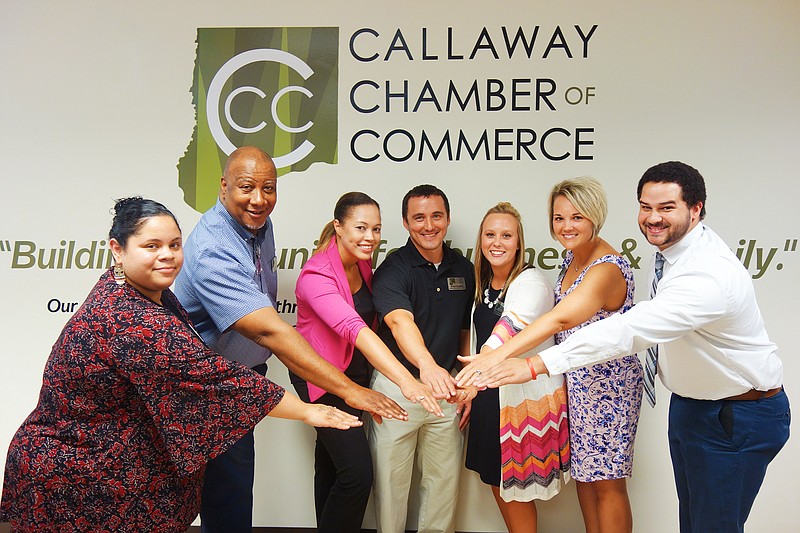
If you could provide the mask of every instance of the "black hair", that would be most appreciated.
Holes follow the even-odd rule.
[[[690,208],[702,202],[702,207],[699,216],[700,220],[704,219],[706,212],[706,189],[704,180],[699,171],[687,164],[677,161],[671,161],[658,164],[645,171],[637,186],[637,199],[641,199],[641,195],[644,184],[652,182],[659,183],[677,183],[681,188],[681,198]]]
[[[114,239],[124,248],[129,237],[138,233],[139,229],[146,219],[157,216],[167,216],[172,217],[180,231],[180,227],[173,213],[162,204],[155,201],[136,196],[116,200],[113,210],[114,216],[109,234],[109,239]]]
[[[432,185],[426,184],[418,185],[407,192],[402,201],[402,216],[403,220],[406,220],[408,212],[408,203],[411,198],[424,197],[431,197],[438,196],[442,198],[445,206],[445,211],[449,218],[450,214],[450,206],[448,198],[442,190]]]

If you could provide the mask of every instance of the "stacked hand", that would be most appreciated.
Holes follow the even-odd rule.
[[[454,395],[447,400],[452,403],[464,404],[471,401],[477,394],[479,390],[476,386],[470,386],[462,387],[458,386]]]
[[[455,394],[448,401],[451,403],[457,403],[457,414],[461,415],[459,422],[459,429],[463,430],[469,421],[471,410],[471,405],[472,401],[478,393],[478,388],[474,386],[470,386],[466,387],[458,387]]]
[[[420,380],[424,384],[430,387],[436,399],[448,399],[455,395],[456,391],[455,381],[448,371],[433,362],[431,365],[425,365],[420,367]]]
[[[433,392],[428,386],[413,379],[409,379],[408,382],[401,385],[401,390],[405,398],[414,403],[418,403],[424,407],[427,411],[439,417],[443,417],[444,414]]]
[[[424,366],[420,368],[420,379],[423,383],[429,385],[434,394],[434,398],[445,399],[450,403],[454,403],[458,404],[456,413],[462,415],[459,424],[460,430],[465,427],[469,419],[469,415],[471,408],[471,401],[477,393],[477,389],[473,388],[462,388],[456,387],[455,381],[448,371],[437,365],[433,364],[429,366]]]
[[[476,356],[458,356],[462,362],[469,363],[456,377],[459,386],[475,385],[479,390],[486,388],[496,388],[504,385],[525,383],[531,380],[531,371],[526,360],[515,358],[498,360],[489,353]]]
[[[477,355],[469,356],[458,356],[459,360],[466,365],[457,375],[455,379],[458,386],[463,387],[474,385],[484,389],[487,386],[486,377],[492,374],[492,370],[506,360],[502,357],[495,355],[493,351],[489,351]]]

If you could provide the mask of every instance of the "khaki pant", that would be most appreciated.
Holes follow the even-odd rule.
[[[409,421],[384,420],[382,424],[370,423],[369,441],[374,467],[375,479],[373,489],[378,533],[402,533],[406,526],[407,508],[415,456],[421,472],[419,521],[418,528],[419,533],[452,533],[454,529],[455,504],[457,500],[462,458],[463,436],[458,427],[459,417],[456,413],[456,406],[441,399],[440,404],[445,414],[444,418],[437,417],[404,397],[397,386],[379,372],[375,371],[372,384],[373,389],[393,399],[409,413]]]

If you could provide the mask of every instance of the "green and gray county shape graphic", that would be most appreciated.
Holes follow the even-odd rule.
[[[179,185],[183,192],[186,203],[199,212],[204,212],[216,202],[221,174],[228,155],[239,146],[252,145],[261,148],[272,156],[278,168],[278,175],[305,170],[314,162],[337,163],[337,147],[338,49],[339,29],[326,27],[292,28],[199,28],[192,91],[196,120],[191,141],[178,164]]]

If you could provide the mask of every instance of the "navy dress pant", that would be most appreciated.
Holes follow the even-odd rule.
[[[255,444],[252,428],[229,449],[207,463],[202,495],[200,516],[202,533],[252,533],[253,488],[255,471]],[[252,369],[262,375],[266,375],[267,365],[263,364]]]
[[[789,438],[790,408],[786,393],[782,391],[774,396],[753,401],[720,400],[716,401],[690,399],[673,394],[669,405],[669,442],[675,480],[679,501],[680,533],[741,533],[754,501],[764,479],[767,466]]]

